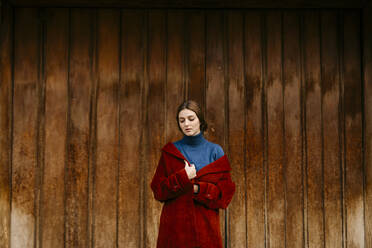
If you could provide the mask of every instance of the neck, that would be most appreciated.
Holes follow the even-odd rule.
[[[190,136],[184,135],[183,141],[188,145],[195,146],[199,145],[205,142],[206,141],[201,131],[200,133],[194,136]]]

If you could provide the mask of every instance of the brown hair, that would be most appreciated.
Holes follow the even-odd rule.
[[[181,127],[180,129],[179,121],[178,117],[180,112],[184,109],[188,109],[196,113],[197,116],[200,122],[200,129],[202,132],[206,131],[208,126],[207,123],[204,118],[204,114],[202,112],[199,104],[195,101],[191,100],[187,100],[180,104],[177,111],[177,115],[176,118],[178,126],[181,132],[182,132]]]

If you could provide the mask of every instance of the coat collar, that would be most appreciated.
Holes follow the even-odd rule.
[[[197,172],[197,177],[200,177],[207,174],[225,172],[231,171],[231,167],[227,157],[226,154],[221,157],[213,162],[205,166]],[[172,142],[168,142],[162,149],[164,151],[183,160],[187,160],[183,155],[175,146]]]

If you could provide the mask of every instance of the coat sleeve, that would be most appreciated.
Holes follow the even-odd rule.
[[[235,191],[235,185],[231,178],[230,173],[225,173],[221,178],[216,184],[208,182],[201,181],[197,183],[199,186],[199,192],[196,194],[194,194],[194,199],[207,207],[211,209],[217,209],[219,208],[224,209],[228,206],[232,199],[233,195]]]
[[[154,198],[157,200],[162,202],[171,199],[175,198],[187,191],[192,190],[193,186],[192,182],[190,181],[184,168],[170,175],[167,175],[164,159],[164,154],[162,154],[160,159],[155,173],[152,180],[151,185],[151,189],[153,190]]]

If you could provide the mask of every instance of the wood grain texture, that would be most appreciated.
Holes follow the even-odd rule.
[[[343,216],[342,211],[342,199],[341,201],[342,187],[341,181],[342,176],[341,171],[339,119],[340,78],[338,65],[339,61],[338,45],[337,12],[327,12],[321,11],[321,52],[322,60],[321,64],[322,96],[323,143],[324,165],[324,207],[325,215],[324,219],[325,223],[325,247],[342,247],[343,238],[342,221]]]
[[[370,7],[365,9],[363,13],[363,50],[363,82],[364,100],[363,104],[364,110],[364,141],[364,176],[365,198],[364,202],[365,206],[365,214],[364,218],[365,224],[365,247],[372,247],[372,226],[372,35],[370,31],[372,28],[372,8]]]
[[[288,0],[284,1],[266,0],[262,1],[256,0],[247,0],[243,1],[237,0],[211,0],[207,1],[203,0],[188,0],[182,1],[160,0],[156,1],[146,0],[141,1],[129,0],[74,0],[76,1],[68,0],[55,0],[52,2],[45,0],[10,0],[11,3],[17,6],[49,6],[47,7],[55,6],[59,7],[63,6],[76,7],[112,7],[135,8],[216,8],[220,9],[225,8],[362,8],[366,3],[366,1],[360,0],[353,1],[349,0],[329,0],[325,1],[317,0]]]
[[[117,178],[119,153],[119,149],[118,102],[119,73],[120,45],[120,10],[98,10],[97,17],[97,63],[96,61],[97,71],[98,88],[97,97],[97,139],[95,172],[94,177],[95,181],[93,209],[94,209],[93,238],[93,247],[115,247],[117,243],[117,193],[118,187]]]
[[[176,123],[176,107],[185,99],[194,99],[200,103],[209,125],[206,138],[221,145],[231,161],[233,179],[236,184],[236,193],[228,210],[219,212],[224,247],[370,247],[372,230],[371,215],[371,101],[371,9],[365,9],[362,23],[360,10],[250,10],[170,9],[166,10],[63,8],[48,9],[15,8],[15,15],[3,11],[0,42],[0,145],[0,247],[155,247],[158,233],[161,204],[154,199],[149,185],[160,157],[160,148],[168,142],[182,138]]]
[[[35,223],[36,219],[35,198],[35,189],[40,185],[36,185],[36,180],[38,166],[37,161],[37,145],[38,107],[39,97],[38,93],[39,81],[40,46],[39,39],[39,35],[40,29],[38,19],[38,9],[17,9],[15,15],[15,42],[14,46],[15,52],[14,71],[18,71],[14,76],[13,125],[12,180],[12,201],[11,224],[11,247],[34,247],[35,241]]]
[[[167,108],[165,99],[166,99],[165,85],[166,79],[166,47],[167,35],[166,31],[167,25],[167,11],[159,10],[148,12],[148,49],[147,56],[148,76],[147,115],[147,131],[148,151],[147,155],[148,161],[145,186],[146,212],[145,247],[156,247],[157,236],[159,225],[161,204],[155,200],[149,186],[153,176],[160,157],[161,148],[165,145],[166,141],[165,136],[166,110]]]
[[[89,219],[90,212],[88,211],[89,187],[90,147],[91,143],[90,134],[91,96],[94,89],[93,84],[93,73],[92,69],[93,57],[93,35],[95,11],[88,9],[71,9],[70,32],[70,49],[68,101],[68,110],[67,159],[65,181],[65,242],[67,246],[87,246],[90,241],[88,237]]]
[[[285,247],[286,243],[286,233],[285,210],[286,212],[285,179],[284,149],[283,138],[284,140],[283,105],[283,92],[282,69],[282,13],[278,11],[271,11],[267,13],[266,22],[266,30],[267,42],[266,53],[267,72],[266,91],[268,142],[268,148],[267,155],[268,167],[267,171],[268,179],[268,186],[267,190],[268,198],[267,214],[268,222],[268,247]]]
[[[211,142],[219,144],[225,151],[227,147],[225,138],[227,133],[225,104],[228,99],[226,99],[226,90],[225,81],[227,76],[226,69],[226,45],[225,36],[226,32],[225,21],[225,13],[222,11],[211,11],[206,14],[206,62],[206,66],[205,111],[205,116],[208,123],[208,129],[204,136]],[[221,232],[223,243],[227,242],[225,220],[225,212],[220,211],[220,220]]]
[[[68,9],[48,9],[46,13],[47,19],[47,23],[45,31],[45,94],[45,147],[43,179],[41,210],[42,219],[40,224],[41,236],[41,244],[45,247],[64,247],[64,170],[66,150],[67,111],[68,61],[69,17],[69,13]]]
[[[363,182],[362,142],[362,97],[361,71],[360,38],[361,34],[360,25],[360,11],[350,11],[344,14],[344,45],[343,49],[344,61],[343,67],[344,73],[344,86],[345,144],[345,196],[347,232],[347,247],[365,247],[364,226],[364,213]]]
[[[145,143],[143,139],[144,133],[143,129],[144,121],[142,117],[145,113],[143,104],[142,104],[145,92],[144,83],[144,63],[146,43],[145,37],[146,33],[145,12],[141,11],[122,10],[121,15],[121,68],[120,72],[121,78],[119,91],[120,127],[120,162],[119,173],[118,218],[118,247],[143,247],[144,217],[145,200],[143,192],[147,187],[143,180],[146,166],[143,156],[143,152]]]
[[[263,13],[254,11],[245,11],[244,28],[244,35],[245,87],[245,105],[246,111],[245,115],[246,121],[246,135],[245,139],[246,145],[245,155],[246,171],[246,218],[245,220],[247,228],[246,233],[247,247],[265,247],[266,232],[265,227],[266,226],[265,219],[266,198],[265,173],[267,168],[264,165],[264,138],[263,108],[262,104],[263,100],[263,83],[264,77],[263,65],[264,67],[263,50],[264,43],[263,34]]]
[[[303,162],[302,158],[303,154],[302,145],[302,92],[302,76],[301,61],[302,57],[300,47],[300,20],[298,12],[286,11],[283,15],[283,73],[284,97],[283,101],[284,111],[284,161],[285,167],[284,167],[286,194],[286,246],[291,247],[302,247],[305,245],[304,238],[305,232],[304,228],[303,181]]]
[[[5,248],[10,248],[10,227],[11,205],[11,156],[12,138],[11,134],[12,122],[12,107],[13,77],[12,73],[13,57],[13,46],[12,42],[13,32],[13,8],[8,4],[3,4],[2,9],[4,14],[0,28],[0,99],[0,168],[0,243],[0,247]]]
[[[174,141],[183,137],[182,133],[178,127],[176,117],[177,109],[178,105],[182,103],[185,98],[186,81],[188,76],[188,72],[185,65],[186,59],[186,52],[185,21],[185,11],[172,10],[167,13],[167,63],[166,70],[167,74],[165,90],[166,92],[166,121],[165,125],[166,135],[166,142]]]
[[[304,55],[303,59],[305,86],[305,98],[306,120],[305,124],[306,128],[306,147],[307,199],[307,206],[308,246],[313,248],[324,247],[324,195],[323,191],[324,177],[323,171],[324,169],[323,160],[322,127],[322,123],[321,70],[320,66],[321,60],[320,48],[319,11],[309,11],[304,14],[303,21],[303,45]]]
[[[203,111],[205,111],[205,89],[206,91],[205,82],[206,76],[205,72],[206,68],[206,51],[205,16],[205,12],[200,10],[199,11],[195,10],[187,13],[185,32],[187,32],[185,36],[188,51],[186,55],[188,66],[187,79],[186,98],[191,99],[196,101],[200,104]]]
[[[227,223],[228,227],[228,247],[246,247],[246,235],[247,231],[246,224],[246,193],[245,158],[245,139],[246,135],[245,128],[245,106],[244,55],[244,14],[240,11],[226,11],[227,31],[228,42],[227,46],[228,52],[227,60],[229,76],[228,101],[228,127],[228,148],[227,152],[232,166],[232,179],[236,185],[236,192],[229,207],[229,218]]]

